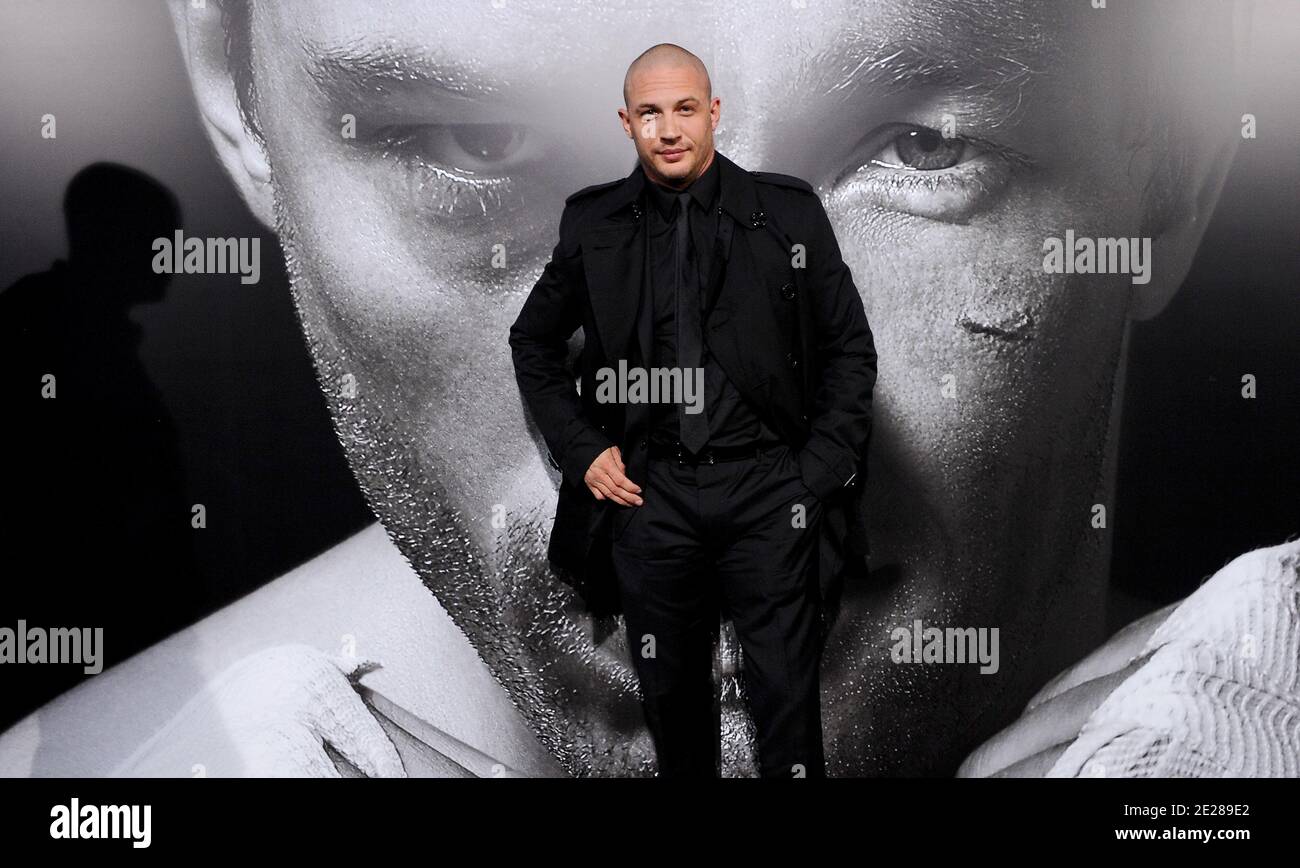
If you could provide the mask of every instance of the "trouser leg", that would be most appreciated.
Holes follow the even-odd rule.
[[[717,566],[725,612],[731,615],[743,653],[742,667],[746,694],[757,732],[760,773],[765,777],[823,777],[825,773],[820,709],[819,666],[821,652],[819,599],[816,572],[821,504],[802,486],[797,465],[784,447],[735,469],[730,477],[718,474],[719,486],[702,488],[705,498],[717,497],[730,518],[729,531],[719,542]]]
[[[613,562],[620,589],[631,657],[643,694],[643,708],[655,747],[661,777],[717,777],[720,732],[713,680],[713,638],[717,631],[719,605],[716,586],[705,557],[694,485],[688,477],[694,471],[676,469],[663,462],[650,462],[647,485],[643,485],[644,506],[627,508],[638,509],[612,547]]]

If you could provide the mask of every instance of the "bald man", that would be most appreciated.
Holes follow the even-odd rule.
[[[635,146],[639,164],[625,179],[584,188],[566,199],[558,245],[509,332],[518,384],[562,478],[550,552],[552,561],[578,578],[589,607],[622,609],[661,776],[718,776],[720,734],[711,655],[721,610],[732,619],[742,651],[746,695],[757,732],[759,771],[765,777],[825,776],[819,696],[823,598],[833,598],[846,562],[821,558],[823,530],[837,552],[844,548],[845,527],[861,520],[859,503],[876,374],[873,338],[862,303],[820,200],[806,181],[787,175],[746,172],[713,147],[720,109],[703,62],[682,47],[666,43],[649,48],[630,65],[624,80],[623,130]],[[565,363],[567,342],[580,325],[584,331],[580,396]],[[861,551],[853,568],[867,572]],[[865,544],[865,525],[852,538]]]

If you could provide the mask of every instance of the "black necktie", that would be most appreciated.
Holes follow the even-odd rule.
[[[695,369],[701,367],[703,344],[700,297],[697,281],[689,278],[689,248],[691,236],[689,225],[689,209],[691,194],[684,192],[677,195],[678,211],[676,221],[675,252],[676,278],[676,333],[678,365],[684,383],[688,377],[694,383]],[[699,413],[686,413],[686,402],[678,402],[679,440],[693,453],[698,453],[707,443],[709,435],[707,413],[702,406]],[[702,402],[703,394],[696,399]]]

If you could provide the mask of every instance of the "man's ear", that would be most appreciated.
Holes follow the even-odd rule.
[[[1233,108],[1242,105],[1243,68],[1251,54],[1253,4],[1240,0],[1233,5],[1231,26],[1232,32],[1228,69],[1219,71],[1227,76],[1227,100],[1211,98],[1198,125],[1199,139],[1179,190],[1168,191],[1172,203],[1152,232],[1152,278],[1150,284],[1134,287],[1128,315],[1135,320],[1150,319],[1163,311],[1185,280],[1222,191],[1223,185],[1241,140],[1241,129],[1232,116]]]
[[[1195,162],[1188,170],[1185,182],[1179,190],[1169,192],[1174,202],[1156,229],[1152,239],[1151,283],[1132,288],[1129,316],[1136,320],[1150,319],[1162,312],[1185,281],[1221,192],[1228,171],[1233,161],[1237,145],[1235,136],[1230,135],[1217,143],[1218,147],[1195,156]]]
[[[204,128],[220,161],[255,217],[270,229],[274,229],[274,214],[269,162],[259,139],[244,126],[234,82],[228,68],[225,52],[225,37],[219,5],[215,2],[202,3],[199,9],[189,0],[169,0],[169,9]]]

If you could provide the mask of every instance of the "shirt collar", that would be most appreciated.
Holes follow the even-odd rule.
[[[707,212],[714,206],[720,184],[719,161],[716,151],[708,168],[684,190],[690,193],[697,204]],[[683,190],[674,190],[647,179],[647,187],[651,198],[655,203],[664,219],[669,219],[672,215],[674,198]]]

